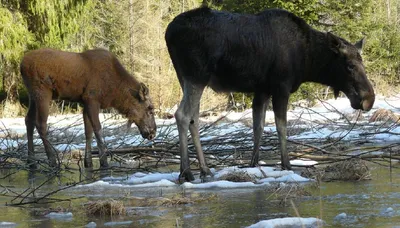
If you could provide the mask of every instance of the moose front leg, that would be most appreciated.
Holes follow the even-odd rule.
[[[281,158],[281,163],[282,169],[290,170],[291,168],[289,157],[287,151],[287,107],[289,98],[289,94],[280,94],[276,96],[273,96],[272,101],[274,114],[275,116],[275,122],[277,130],[279,143],[280,144]]]
[[[85,107],[83,111],[83,116],[85,132],[85,143],[86,141],[84,160],[84,167],[87,168],[91,168],[93,167],[91,146],[93,137],[93,128]]]
[[[99,152],[100,167],[104,168],[108,166],[106,150],[106,147],[103,141],[103,139],[101,131],[101,125],[99,119],[100,105],[96,102],[88,102],[87,104],[86,102],[84,109],[85,109],[93,129],[95,136]]]
[[[252,157],[250,165],[252,167],[254,167],[258,165],[259,157],[259,151],[260,143],[262,136],[265,123],[265,113],[269,103],[270,97],[270,96],[262,94],[255,94],[254,97],[252,106],[253,116],[253,125],[254,145]]]
[[[181,181],[191,181],[195,179],[190,169],[190,164],[188,152],[188,135],[189,125],[198,124],[199,106],[202,93],[204,89],[204,86],[195,85],[188,82],[183,82],[183,96],[182,100],[178,109],[175,114],[179,135],[179,147],[181,156],[180,177]],[[197,153],[199,161],[201,168],[202,175],[209,172],[209,171],[205,163],[204,155],[200,144],[198,129],[198,125],[194,125],[189,127],[190,128]],[[195,121],[192,119],[198,119]]]

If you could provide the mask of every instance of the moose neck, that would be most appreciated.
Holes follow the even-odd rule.
[[[311,31],[309,51],[308,55],[311,57],[309,64],[308,63],[309,69],[307,70],[306,81],[313,82],[324,84],[330,86],[333,80],[334,80],[330,74],[330,65],[335,57],[335,53],[331,50],[329,45],[326,33],[320,32],[316,30]]]
[[[116,88],[119,92],[114,94],[118,94],[113,101],[113,106],[120,114],[124,115],[128,115],[130,111],[132,103],[132,100],[135,99],[130,92],[130,89],[139,90],[140,88],[140,84],[137,80],[130,76],[121,81],[121,85]],[[132,85],[135,85],[134,88],[132,88]]]

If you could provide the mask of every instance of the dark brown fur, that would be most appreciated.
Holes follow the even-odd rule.
[[[354,44],[332,34],[318,31],[309,26],[304,20],[285,10],[269,9],[254,15],[232,13],[212,10],[208,8],[200,8],[185,12],[179,15],[168,25],[165,36],[167,47],[183,92],[183,97],[180,105],[175,114],[179,133],[181,160],[181,178],[190,181],[194,179],[190,169],[187,132],[190,131],[199,162],[201,177],[212,174],[206,164],[204,154],[201,146],[199,132],[199,114],[200,100],[204,89],[207,85],[217,92],[240,92],[253,93],[254,97],[252,105],[253,113],[253,121],[254,143],[251,166],[258,166],[259,156],[259,149],[264,126],[265,112],[271,98],[281,153],[282,168],[291,169],[287,148],[287,110],[290,94],[296,91],[303,82],[316,82],[332,87],[336,96],[341,90],[348,97],[353,108],[368,111],[372,108],[375,98],[374,90],[366,75],[360,52],[364,42],[362,40]]]
[[[26,53],[21,63],[20,68],[24,83],[29,93],[29,109],[25,119],[27,129],[28,147],[28,162],[31,163],[34,156],[33,139],[33,131],[35,126],[43,142],[50,165],[56,166],[58,157],[51,146],[47,139],[47,120],[49,112],[49,106],[52,99],[66,100],[83,103],[83,114],[86,140],[85,159],[85,167],[92,167],[91,143],[94,131],[100,153],[100,164],[103,168],[108,165],[101,133],[101,125],[98,117],[100,109],[113,107],[128,118],[129,123],[136,123],[143,137],[150,139],[154,138],[156,130],[153,107],[147,88],[144,84],[139,82],[126,71],[115,56],[108,51],[100,49],[91,50],[81,53],[66,52],[50,49],[40,49]]]

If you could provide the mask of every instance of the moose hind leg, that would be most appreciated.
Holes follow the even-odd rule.
[[[27,132],[28,148],[28,153],[27,164],[28,164],[30,168],[36,168],[36,163],[34,157],[35,157],[33,139],[33,135],[35,126],[36,118],[36,107],[35,102],[33,98],[29,97],[29,108],[27,114],[25,118],[25,123]]]
[[[39,134],[43,142],[45,149],[46,154],[49,161],[49,165],[53,167],[57,167],[59,159],[58,158],[58,154],[47,139],[47,121],[49,113],[49,109],[51,98],[51,93],[47,94],[46,95],[43,91],[42,95],[42,99],[38,101],[36,101],[36,127]]]
[[[259,157],[259,151],[260,143],[262,136],[265,123],[265,113],[269,103],[270,97],[266,95],[262,94],[255,94],[254,97],[252,106],[253,118],[253,123],[254,145],[252,157],[250,167],[254,167],[258,165]]]
[[[200,141],[199,128],[199,117],[200,101],[195,108],[194,113],[191,119],[190,123],[189,128],[193,142],[194,145],[197,153],[197,157],[200,165],[200,177],[202,180],[208,175],[213,176],[213,175],[209,168],[207,167],[203,151],[201,145]]]
[[[204,86],[200,86],[185,82],[183,88],[183,97],[178,109],[175,114],[179,135],[179,146],[181,158],[180,173],[180,179],[184,179],[186,181],[191,181],[195,179],[190,169],[190,164],[188,152],[188,135],[189,125],[191,124],[193,116],[198,116],[198,108],[203,90],[204,90]],[[197,151],[203,158],[202,160],[204,161],[203,151]],[[199,141],[198,141],[196,148],[201,146]],[[191,131],[197,130],[194,126]],[[197,131],[197,136],[199,132]]]

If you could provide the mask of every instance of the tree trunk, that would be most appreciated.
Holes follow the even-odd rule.
[[[3,117],[16,117],[20,115],[22,110],[22,107],[19,102],[18,97],[19,97],[18,93],[18,89],[19,79],[17,73],[15,73],[13,69],[18,69],[18,67],[10,65],[6,65],[4,71],[4,75],[3,82],[4,88],[3,88],[6,93],[6,99],[4,103],[3,110]]]

